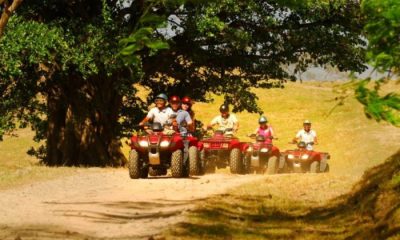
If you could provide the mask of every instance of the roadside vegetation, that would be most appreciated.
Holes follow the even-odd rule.
[[[211,198],[198,205],[198,209],[189,214],[187,220],[171,228],[165,235],[169,239],[296,239],[389,239],[393,240],[400,239],[400,177],[399,173],[400,163],[400,151],[391,157],[383,164],[373,168],[366,172],[360,182],[348,193],[349,182],[336,178],[331,175],[298,175],[272,176],[260,181],[245,185],[229,193]],[[335,194],[344,194],[339,197]]]

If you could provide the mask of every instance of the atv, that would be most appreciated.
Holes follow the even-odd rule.
[[[267,174],[273,174],[278,173],[279,169],[278,167],[280,155],[280,152],[278,148],[270,143],[266,143],[266,138],[261,135],[252,134],[248,137],[255,139],[255,142],[246,144],[244,148],[245,150],[244,160],[245,170],[246,173],[253,173],[254,171],[258,174],[263,174],[266,169]]]
[[[152,176],[167,175],[167,169],[171,168],[172,177],[179,178],[186,177],[189,175],[190,163],[197,165],[200,165],[198,155],[197,146],[191,146],[189,141],[188,157],[186,160],[184,157],[185,148],[184,143],[184,139],[179,132],[173,131],[167,134],[160,123],[154,122],[147,131],[140,131],[131,137],[131,149],[128,162],[129,174],[132,179],[147,178],[148,174]]]
[[[285,168],[287,172],[305,173],[306,172],[316,173],[329,172],[329,167],[328,161],[330,158],[330,154],[326,152],[318,152],[313,150],[311,146],[315,143],[309,143],[299,142],[297,145],[298,148],[294,150],[287,150],[281,154],[280,163],[280,167]]]
[[[204,171],[211,173],[215,173],[215,168],[225,168],[229,165],[231,173],[243,173],[242,151],[244,143],[240,142],[238,138],[233,136],[232,129],[227,129],[223,130],[218,130],[214,131],[213,135],[202,139],[201,142],[203,148],[200,154],[200,160],[203,167]]]

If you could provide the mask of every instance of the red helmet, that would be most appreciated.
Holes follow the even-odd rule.
[[[182,98],[182,103],[186,104],[190,106],[192,105],[192,101],[190,97],[185,96],[185,97]]]
[[[179,96],[174,95],[170,97],[169,102],[181,102],[181,101],[179,97]]]

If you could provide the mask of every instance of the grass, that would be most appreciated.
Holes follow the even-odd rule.
[[[0,189],[6,189],[25,184],[31,183],[37,181],[52,179],[57,177],[71,175],[79,170],[76,168],[58,167],[50,168],[45,166],[41,166],[36,158],[28,155],[26,152],[32,146],[37,146],[38,144],[32,141],[34,133],[28,129],[17,130],[17,136],[15,137],[5,136],[4,141],[0,143]]]
[[[288,83],[284,89],[254,90],[258,97],[258,102],[273,126],[279,139],[275,143],[281,150],[290,149],[294,147],[288,143],[298,130],[302,128],[302,121],[307,118],[312,121],[320,142],[316,149],[330,153],[332,157],[330,161],[331,170],[329,174],[280,175],[269,176],[262,180],[235,189],[227,194],[216,196],[199,204],[196,211],[189,214],[187,221],[171,228],[165,234],[166,238],[178,239],[206,238],[211,239],[343,239],[354,236],[366,229],[374,229],[378,228],[368,215],[360,214],[360,208],[349,208],[343,205],[348,198],[362,202],[363,209],[381,205],[377,201],[385,203],[377,211],[377,216],[388,216],[383,208],[390,207],[390,203],[400,201],[394,192],[399,190],[400,175],[395,173],[388,183],[381,184],[382,178],[376,178],[370,185],[370,192],[357,195],[362,190],[355,188],[350,196],[344,195],[351,191],[353,184],[360,179],[365,170],[381,163],[399,149],[400,129],[384,124],[379,124],[364,117],[362,106],[354,98],[347,98],[343,105],[335,108],[337,95],[332,91],[337,83],[331,82],[307,82],[302,84],[298,83]],[[40,165],[36,159],[26,154],[27,149],[37,143],[32,142],[33,133],[29,130],[18,130],[18,137],[7,137],[0,144],[0,190],[38,181],[74,174],[82,170],[75,168],[50,168]],[[218,109],[223,100],[221,96],[214,96],[215,101],[211,103],[195,103],[194,108],[198,119],[206,123],[219,114]],[[258,114],[237,113],[241,125],[238,135],[243,141],[252,141],[246,135],[257,127]],[[395,210],[387,221],[395,221],[392,225],[396,228],[400,218],[400,212]],[[381,189],[379,194],[375,194],[366,203],[363,197],[374,190]],[[375,175],[367,174],[360,186],[364,186]],[[400,86],[392,85],[391,91],[400,91]],[[127,156],[129,148],[124,144],[123,151]],[[390,237],[390,239],[400,239],[399,234]],[[347,201],[352,206],[357,203]],[[141,96],[145,97],[144,89]]]
[[[344,177],[334,177],[328,174],[284,175],[270,176],[263,180],[242,186],[227,194],[216,196],[201,203],[194,212],[189,213],[187,220],[169,229],[164,235],[167,239],[400,239],[400,183],[399,179],[400,159],[400,150],[384,163],[367,171],[360,182],[351,189],[351,183]]]
[[[336,104],[334,100],[337,95],[332,91],[337,83],[329,82],[307,82],[305,83],[287,83],[284,89],[272,89],[268,90],[253,89],[259,98],[258,102],[273,126],[279,139],[275,143],[281,150],[290,149],[295,146],[287,144],[301,127],[303,119],[310,119],[313,123],[313,127],[317,132],[320,144],[316,149],[329,152],[332,157],[330,164],[332,173],[354,177],[356,181],[365,170],[380,163],[397,150],[400,137],[400,130],[386,124],[379,124],[364,117],[362,106],[354,99],[347,99],[344,105],[337,108],[329,116],[328,114]],[[39,165],[36,159],[27,155],[26,152],[30,146],[37,145],[32,140],[33,134],[29,129],[17,131],[18,137],[6,137],[4,141],[0,143],[0,188],[71,174],[78,170],[73,168],[49,168]],[[219,114],[218,109],[223,100],[221,96],[214,96],[215,101],[211,103],[196,103],[193,107],[196,112],[197,119],[207,123],[215,116]],[[258,115],[245,112],[237,114],[240,122],[240,129],[238,135],[242,141],[252,141],[245,136],[257,127]],[[139,88],[139,95],[144,99],[148,91]],[[123,142],[123,152],[128,155],[129,147]],[[390,88],[394,90],[399,89],[398,85]]]
[[[338,104],[334,99],[339,96],[332,90],[339,83],[325,82],[307,82],[302,84],[298,83],[287,83],[284,89],[273,89],[267,90],[257,89],[253,90],[259,98],[258,102],[274,129],[279,140],[274,142],[281,150],[290,149],[295,146],[288,143],[302,127],[303,120],[308,119],[314,122],[312,126],[317,132],[320,144],[316,146],[317,150],[329,152],[333,158],[330,163],[332,171],[336,174],[360,176],[367,169],[380,163],[396,151],[399,147],[400,129],[386,124],[380,124],[368,119],[364,115],[362,106],[353,98],[347,99],[342,106],[336,107],[329,116],[329,112]],[[246,135],[254,131],[257,125],[259,115],[245,112],[236,114],[241,124],[238,134],[242,141],[251,141]],[[204,122],[208,122],[218,114],[218,108],[222,101],[222,97],[217,96],[213,104],[195,103],[194,108],[197,118]],[[398,85],[392,90],[400,89]]]
[[[234,189],[227,194],[216,196],[197,205],[197,209],[187,215],[187,220],[169,229],[162,235],[169,239],[386,239],[400,239],[399,175],[397,166],[400,162],[399,153],[387,163],[374,168],[366,173],[361,181],[354,185],[366,170],[381,163],[399,150],[400,129],[384,124],[379,124],[364,117],[362,106],[355,99],[346,99],[345,104],[334,109],[336,96],[332,91],[336,83],[321,83],[309,82],[304,84],[294,83],[287,84],[286,89],[256,90],[260,103],[280,139],[274,143],[283,150],[294,147],[287,143],[301,127],[301,121],[309,118],[318,134],[320,145],[316,146],[318,150],[330,152],[332,158],[330,163],[332,171],[328,174],[292,174],[268,176],[263,180]],[[241,128],[238,135],[244,140],[246,134],[253,130],[258,116],[254,114],[240,113]],[[217,96],[215,104],[211,106],[201,103],[196,105],[201,120],[211,119],[222,99]],[[396,91],[400,86],[393,85],[391,90]]]

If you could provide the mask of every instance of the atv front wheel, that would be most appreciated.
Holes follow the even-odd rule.
[[[242,168],[243,170],[242,164],[243,166],[242,162],[241,153],[239,149],[235,148],[231,150],[230,157],[230,170],[232,174],[237,174],[242,173]]]
[[[320,162],[318,161],[313,161],[311,164],[310,168],[310,172],[313,173],[318,173],[320,168]]]
[[[192,146],[189,149],[189,174],[192,175],[200,175],[201,171],[200,163],[199,158],[199,156],[197,148],[198,147]]]
[[[179,150],[174,151],[171,156],[171,171],[172,177],[177,178],[182,178],[184,175],[184,164],[182,150],[177,149]]]
[[[277,172],[278,162],[278,158],[276,156],[272,156],[268,159],[268,163],[267,174],[271,175],[272,174],[276,174]]]
[[[128,165],[129,172],[130,178],[135,179],[142,177],[141,171],[142,165],[139,159],[139,155],[137,151],[135,150],[131,150],[129,154]]]

